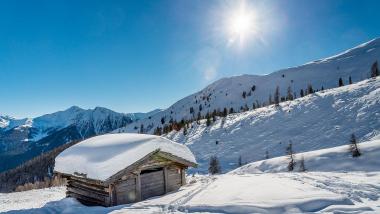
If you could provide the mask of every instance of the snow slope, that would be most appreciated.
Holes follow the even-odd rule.
[[[380,140],[372,140],[374,141],[364,142],[359,144],[359,149],[362,155],[356,158],[352,158],[352,157],[348,150],[349,148],[347,145],[326,149],[300,153],[296,154],[296,171],[299,167],[299,161],[303,156],[307,171],[330,172],[336,172],[341,171],[345,172],[360,171],[372,172],[370,171],[380,171]],[[243,174],[250,173],[273,172],[287,172],[288,157],[284,156],[276,158],[250,163],[235,170],[229,173]]]
[[[291,101],[281,103],[278,109],[274,105],[246,112],[231,114],[224,118],[219,118],[208,127],[205,120],[198,125],[195,121],[187,131],[187,135],[184,135],[182,130],[178,132],[174,131],[165,136],[176,142],[186,144],[195,155],[199,165],[198,170],[203,172],[207,171],[210,156],[215,155],[219,157],[224,172],[238,167],[238,159],[240,155],[243,162],[251,162],[264,159],[268,150],[269,157],[281,156],[285,154],[285,149],[291,140],[295,152],[304,152],[348,144],[350,136],[353,132],[360,141],[369,140],[380,133],[380,78],[362,81],[355,84],[319,92]]]
[[[140,134],[129,134],[124,133],[120,134],[109,134],[93,137],[79,143],[65,150],[56,157],[54,170],[63,173],[74,174],[74,172],[86,174],[88,178],[101,180],[105,180],[118,172],[155,151],[160,151],[168,153],[193,163],[196,163],[195,157],[185,145],[179,144],[159,136]]]
[[[380,139],[359,144],[363,155],[359,158],[352,158],[343,147],[337,147],[325,150],[321,150],[305,153],[306,165],[311,171],[301,173],[297,172],[282,172],[281,166],[286,164],[283,157],[266,160],[265,165],[262,161],[249,164],[227,174],[211,176],[205,175],[187,176],[188,184],[179,190],[160,197],[156,197],[137,203],[106,208],[102,207],[87,207],[70,198],[64,198],[65,188],[53,188],[6,194],[0,194],[0,212],[15,210],[8,213],[143,213],[236,213],[306,213],[310,212],[327,213],[380,213],[380,166],[379,162],[380,144]],[[361,165],[364,170],[342,172],[348,169],[357,170]]]
[[[324,87],[324,89],[337,87],[340,76],[347,85],[350,75],[354,83],[365,79],[369,77],[371,65],[377,60],[380,61],[380,37],[334,56],[312,62],[296,67],[280,70],[264,76],[252,75],[245,75],[226,78],[221,79],[211,84],[202,90],[186,97],[178,101],[168,108],[154,115],[150,118],[146,118],[131,124],[119,131],[128,132],[137,132],[142,124],[146,133],[153,133],[153,130],[157,127],[163,126],[161,119],[163,119],[167,125],[171,119],[176,120],[196,118],[199,113],[204,116],[208,112],[212,112],[218,109],[222,111],[225,107],[228,109],[233,108],[236,112],[246,105],[252,109],[253,103],[268,103],[269,95],[274,93],[276,86],[280,86],[280,96],[286,96],[288,86],[299,98],[301,89],[305,90],[310,83],[315,90]],[[192,107],[194,113],[189,113]],[[242,98],[245,91],[246,97]]]

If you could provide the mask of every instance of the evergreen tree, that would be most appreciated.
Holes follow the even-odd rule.
[[[165,118],[163,116],[161,119],[161,123],[164,124],[165,122]]]
[[[292,91],[291,86],[288,86],[287,91],[287,95],[286,99],[289,100],[293,100],[293,95]]]
[[[295,160],[294,153],[292,145],[292,143],[290,142],[286,149],[286,153],[288,156],[289,162],[287,167],[288,169],[288,171],[293,171],[296,164]]]
[[[202,119],[201,112],[198,112],[197,121],[201,120]]]
[[[246,91],[243,91],[242,96],[244,100],[246,97]]]
[[[300,97],[304,97],[304,90],[302,88],[300,91]]]
[[[265,159],[269,159],[269,154],[268,150],[266,150],[265,157]]]
[[[371,69],[371,77],[374,78],[378,76],[379,76],[378,62],[376,61],[375,61],[372,66]]]
[[[280,91],[279,86],[277,86],[275,91],[274,98],[274,102],[275,106],[279,106],[280,100]]]
[[[269,101],[269,105],[273,104],[272,97],[271,93],[269,96],[269,100],[267,101]]]
[[[307,89],[307,94],[311,94],[315,92],[314,91],[311,84],[308,84]]]
[[[231,107],[229,111],[229,115],[230,114],[234,113],[234,109]]]
[[[183,135],[186,136],[187,134],[187,128],[188,127],[184,126],[183,131]]]
[[[207,112],[206,117],[206,125],[209,126],[211,125],[211,120],[209,115]]]
[[[140,126],[140,133],[143,134],[144,132],[144,125],[142,123]]]
[[[212,175],[221,173],[221,169],[218,158],[216,157],[218,156],[211,156],[210,158],[208,171],[209,171],[210,175],[211,173]]]
[[[239,154],[238,162],[238,166],[241,167],[243,165],[242,160],[241,154],[240,156]]]
[[[342,78],[339,78],[339,87],[344,86],[344,84]]]
[[[306,170],[304,158],[304,156],[302,156],[300,162],[299,171],[301,172],[305,172]]]
[[[352,79],[350,75],[349,78],[349,84],[352,84]]]
[[[358,147],[356,138],[355,134],[353,134],[351,135],[350,144],[350,151],[352,155],[352,157],[359,157],[361,154]]]
[[[223,109],[223,117],[226,117],[228,113],[228,111],[226,107]]]

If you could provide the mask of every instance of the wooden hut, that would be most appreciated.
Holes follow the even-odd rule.
[[[137,134],[109,134],[91,138],[75,145],[62,152],[56,159],[55,172],[68,179],[67,189],[67,197],[72,197],[84,204],[91,205],[111,206],[136,202],[152,197],[163,195],[168,192],[177,190],[186,183],[185,176],[185,172],[188,167],[196,167],[196,162],[194,157],[190,150],[184,145],[173,142],[165,138],[157,136]]]

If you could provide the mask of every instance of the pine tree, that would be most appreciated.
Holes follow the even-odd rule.
[[[302,88],[300,91],[300,97],[304,97],[304,90]]]
[[[267,101],[269,101],[269,105],[273,104],[272,97],[271,93],[269,96],[269,100]]]
[[[244,100],[246,97],[246,91],[243,91],[242,96]]]
[[[374,78],[378,76],[379,76],[378,62],[376,61],[375,61],[372,66],[371,69],[371,77]]]
[[[280,95],[279,86],[277,86],[275,91],[274,98],[274,102],[275,106],[279,106],[280,100]]]
[[[165,122],[165,118],[163,116],[161,119],[161,123],[164,124]]]
[[[183,131],[183,135],[186,136],[187,134],[187,128],[188,127],[184,126]]]
[[[206,125],[209,126],[211,125],[211,120],[209,115],[207,112],[206,117]]]
[[[265,159],[269,159],[269,153],[266,149],[265,158]]]
[[[311,94],[315,92],[314,91],[311,84],[308,84],[307,89],[307,94]]]
[[[302,156],[300,162],[299,171],[301,172],[305,172],[306,170],[304,158],[304,156]]]
[[[351,135],[350,144],[350,151],[352,155],[352,157],[357,157],[361,156],[361,152],[360,152],[358,147],[356,138],[355,134],[353,134]]]
[[[142,123],[140,126],[140,133],[143,134],[144,132],[144,125]]]
[[[210,175],[211,173],[212,175],[221,173],[221,169],[218,158],[216,157],[218,156],[211,156],[210,158],[208,171],[209,171]]]
[[[352,84],[352,79],[350,75],[349,78],[349,84]]]
[[[230,114],[234,113],[234,109],[231,107],[229,111],[229,115]]]
[[[292,91],[291,86],[288,86],[287,91],[287,100],[293,100],[293,95]]]
[[[240,156],[239,154],[238,162],[238,166],[241,167],[243,165],[242,160],[241,154]]]
[[[224,108],[223,111],[223,117],[226,117],[228,113],[228,112],[227,108]]]
[[[339,78],[339,87],[344,86],[344,84],[342,78]]]
[[[290,142],[286,149],[286,153],[288,156],[289,162],[287,167],[288,169],[288,171],[293,171],[295,166],[296,165],[294,152],[292,147],[292,143]]]

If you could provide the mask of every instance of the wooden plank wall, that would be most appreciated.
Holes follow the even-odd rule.
[[[108,206],[110,203],[110,199],[109,195],[108,188],[104,186],[86,182],[82,180],[72,179],[68,179],[67,191],[66,193],[67,197],[73,197],[77,199],[77,200],[86,205],[97,205]]]
[[[123,204],[132,203],[137,201],[136,184],[137,177],[130,177],[126,180],[123,180],[115,184],[115,188],[116,198],[113,200],[116,200],[116,204],[118,205]]]
[[[182,184],[181,169],[175,166],[171,166],[167,167],[167,191],[165,192],[169,192],[178,190],[181,186]]]

